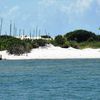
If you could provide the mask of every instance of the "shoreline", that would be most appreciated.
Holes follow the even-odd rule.
[[[45,59],[43,60],[48,59],[100,59],[100,48],[98,49],[94,49],[90,48],[82,49],[83,50],[79,49],[76,49],[71,47],[67,48],[56,47],[52,45],[48,45],[50,46],[35,48],[37,49],[32,49],[32,51],[30,53],[21,55],[20,56],[10,55],[6,52],[8,51],[0,51],[0,55],[2,55],[2,59],[5,60],[30,60],[35,59],[33,60],[38,59]]]

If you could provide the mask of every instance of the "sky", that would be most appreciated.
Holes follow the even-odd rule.
[[[29,34],[30,31],[33,32],[36,30],[36,26],[37,28],[37,30],[40,31],[41,34],[48,33],[53,36],[60,34],[64,34],[68,32],[73,31],[77,29],[83,29],[94,32],[94,33],[99,34],[100,34],[100,32],[98,29],[100,26],[100,0],[0,0],[0,18],[3,18],[3,24],[2,33],[9,33],[9,25],[12,20],[12,24],[16,23],[15,24],[17,28],[17,30],[21,29],[25,29],[25,33],[28,34]]]

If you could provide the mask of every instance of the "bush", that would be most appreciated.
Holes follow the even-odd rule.
[[[62,46],[62,48],[66,48],[70,47],[70,45],[68,41],[66,41]]]
[[[80,48],[78,44],[79,43],[73,42],[66,41],[64,45],[63,44],[62,48],[66,48],[71,47],[78,49]]]
[[[8,44],[7,50],[9,54],[19,55],[29,52],[31,50],[30,45],[27,45],[29,44],[19,39],[12,39],[12,41],[9,41],[9,46]]]
[[[97,41],[100,41],[100,35],[97,35]]]
[[[80,48],[77,42],[69,42],[70,47],[72,47],[78,49]]]
[[[20,55],[24,53],[25,53],[25,49],[24,46],[15,44],[16,45],[12,45],[7,49],[9,50],[7,50],[9,54]]]
[[[93,42],[87,42],[79,43],[80,48],[83,48],[81,49],[86,48],[100,48],[100,42],[96,41],[91,41]]]
[[[30,51],[33,47],[32,48],[32,44],[30,40],[20,40],[20,39],[9,36],[0,36],[0,50],[7,50],[9,54],[21,55],[20,54],[31,52]]]
[[[46,40],[42,39],[37,39],[35,41],[34,39],[34,43],[39,47],[40,46],[45,46],[48,42]]]
[[[59,46],[60,46],[64,45],[65,41],[65,38],[61,35],[59,35],[55,37],[55,43]]]
[[[87,41],[87,42],[91,42],[94,41],[93,37],[90,37]]]

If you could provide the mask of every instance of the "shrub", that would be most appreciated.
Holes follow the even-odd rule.
[[[0,36],[0,50],[7,50],[9,54],[13,54],[18,55],[25,53],[30,52],[30,51],[33,47],[32,48],[32,44],[30,40],[23,40],[9,36]]]
[[[9,50],[7,50],[9,54],[20,55],[24,53],[25,53],[25,49],[24,46],[15,44],[13,45],[12,45],[7,49]]]
[[[70,45],[68,41],[66,41],[62,46],[62,48],[66,48],[70,47]]]
[[[48,42],[46,40],[42,39],[38,39],[34,40],[34,43],[38,46],[45,46]]]
[[[61,35],[59,35],[55,37],[55,42],[58,46],[62,46],[65,42],[65,38]]]

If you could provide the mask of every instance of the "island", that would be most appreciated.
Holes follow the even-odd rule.
[[[81,30],[77,30],[70,32],[69,32],[63,35],[58,35],[54,37],[47,35],[43,35],[39,37],[33,38],[35,37],[21,36],[18,37],[18,36],[2,35],[0,37],[0,59],[2,55],[2,59],[10,59],[14,60],[19,59],[63,59],[86,58],[100,58],[100,35],[96,35],[95,33],[85,30],[79,29]]]

